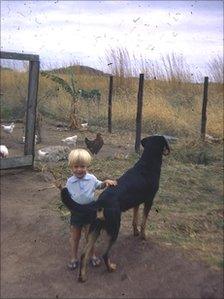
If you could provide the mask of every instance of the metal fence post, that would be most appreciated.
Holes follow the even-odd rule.
[[[208,77],[205,77],[204,79],[204,83],[203,100],[202,106],[201,123],[201,138],[204,142],[205,139],[206,129],[206,123],[207,119],[206,112],[208,97]]]
[[[113,76],[110,76],[109,84],[109,88],[108,103],[108,132],[111,133],[112,131],[112,101],[113,85]]]
[[[140,153],[140,149],[141,133],[142,115],[143,97],[144,76],[144,75],[145,74],[140,74],[139,79],[139,84],[137,102],[137,106],[136,123],[136,134],[135,147],[135,151],[136,153]]]

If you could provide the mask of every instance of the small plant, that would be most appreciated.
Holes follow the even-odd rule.
[[[42,71],[41,74],[43,76],[50,79],[54,82],[60,85],[63,90],[70,95],[72,99],[70,115],[70,121],[69,128],[71,129],[75,129],[79,128],[79,122],[77,110],[78,96],[79,94],[75,86],[76,82],[74,80],[73,73],[71,74],[70,79],[70,84],[65,80],[62,78],[52,74],[45,72]]]

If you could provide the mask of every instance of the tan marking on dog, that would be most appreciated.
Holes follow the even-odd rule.
[[[132,220],[133,232],[134,236],[138,236],[139,235],[138,224],[138,214],[139,206],[137,206],[133,208],[133,222]]]
[[[146,224],[148,216],[149,210],[145,204],[144,206],[141,225],[141,230],[140,234],[142,239],[145,240],[147,239],[145,231],[146,227]]]
[[[104,209],[103,208],[99,210],[97,210],[97,218],[101,220],[105,220],[104,213]]]

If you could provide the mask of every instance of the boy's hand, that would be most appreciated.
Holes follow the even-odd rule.
[[[117,185],[117,181],[115,180],[108,180],[110,179],[106,180],[105,179],[104,183],[106,187],[111,186],[116,186]]]

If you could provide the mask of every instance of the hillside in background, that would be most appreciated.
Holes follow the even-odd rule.
[[[0,65],[0,71],[14,71],[13,68],[5,67],[4,67]]]
[[[88,75],[105,76],[109,76],[109,74],[105,73],[104,72],[91,67],[80,65],[74,65],[72,66],[57,68],[49,70],[51,72],[58,74],[67,74],[71,73],[84,75]]]

